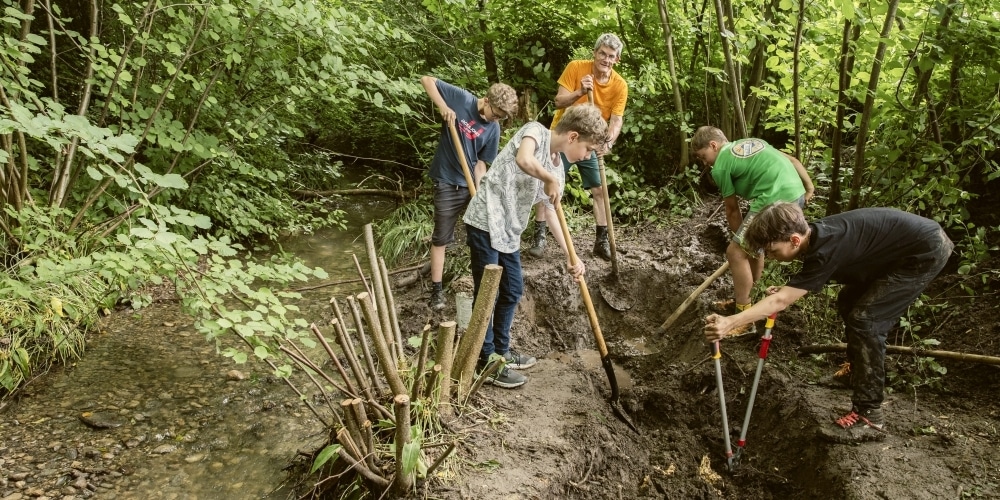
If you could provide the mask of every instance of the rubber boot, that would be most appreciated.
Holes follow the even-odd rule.
[[[604,260],[609,261],[611,260],[610,244],[608,238],[608,230],[607,226],[598,226],[596,228],[596,234],[595,243],[593,251],[594,255]]]
[[[546,221],[539,221],[535,220],[535,229],[532,246],[526,251],[527,255],[534,258],[538,258],[542,257],[547,243],[546,241],[547,225]]]

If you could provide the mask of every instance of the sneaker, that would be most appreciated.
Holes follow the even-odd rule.
[[[485,381],[498,387],[510,389],[519,387],[525,384],[527,380],[526,376],[516,371],[509,366],[505,365],[493,376]]]
[[[546,231],[547,224],[543,221],[536,221],[535,233],[532,238],[533,242],[531,247],[524,252],[529,256],[535,258],[541,258],[544,254],[544,250],[547,245],[546,237],[547,229]]]
[[[520,370],[527,369],[533,366],[537,363],[537,359],[535,357],[523,355],[512,349],[503,355],[504,360],[506,365],[512,368]]]
[[[880,408],[869,409],[862,412],[854,408],[844,416],[835,420],[836,426],[825,426],[821,431],[824,437],[839,443],[855,443],[869,441],[881,441],[887,436],[884,417]]]
[[[430,298],[428,302],[428,307],[436,311],[441,310],[445,308],[445,294],[443,289],[433,289]]]
[[[840,369],[833,374],[821,378],[818,382],[819,385],[835,388],[849,389],[851,387],[850,380],[850,375],[851,367],[849,362],[846,362],[841,365]]]

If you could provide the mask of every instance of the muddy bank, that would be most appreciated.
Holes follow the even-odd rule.
[[[562,256],[551,244],[543,260],[524,260],[526,292],[514,325],[514,347],[542,359],[526,373],[530,382],[516,391],[485,387],[478,401],[483,413],[455,424],[454,430],[464,437],[460,458],[451,462],[427,490],[446,498],[476,498],[487,494],[504,498],[858,498],[988,498],[1000,495],[1000,461],[992,451],[1000,442],[1000,415],[993,401],[1000,379],[996,367],[939,361],[948,372],[937,387],[896,385],[884,405],[890,432],[884,442],[836,444],[822,438],[821,430],[850,409],[850,391],[818,384],[844,361],[843,355],[797,356],[801,345],[839,341],[840,331],[817,331],[815,312],[794,307],[778,317],[739,467],[731,472],[726,466],[720,406],[709,349],[699,330],[712,301],[728,299],[733,290],[728,274],[717,280],[663,336],[654,330],[699,284],[720,266],[725,243],[721,216],[707,206],[691,220],[670,228],[627,228],[618,236],[623,254],[620,285],[609,281],[610,266],[583,253],[602,328],[623,387],[623,402],[641,431],[635,434],[614,417],[607,402],[609,390],[576,284],[561,274]],[[953,299],[932,326],[942,348],[997,356],[1000,346],[993,338],[1000,325],[988,297],[975,300],[954,296],[953,278],[941,277],[929,290],[930,300]],[[758,358],[758,335],[724,342],[722,362],[731,438],[736,447]],[[435,319],[420,307],[422,291],[407,291],[414,325]],[[604,291],[624,296],[631,308],[619,312],[600,299]],[[886,367],[906,374],[910,360],[890,355]],[[592,234],[579,234],[578,248],[590,248]]]

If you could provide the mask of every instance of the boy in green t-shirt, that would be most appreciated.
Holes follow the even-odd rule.
[[[726,255],[733,276],[736,313],[751,307],[750,293],[754,283],[759,279],[763,269],[764,261],[762,257],[743,248],[745,232],[751,221],[762,208],[774,202],[797,202],[801,207],[813,197],[814,187],[808,174],[803,166],[797,159],[778,150],[761,139],[749,138],[730,143],[720,129],[710,126],[701,126],[691,138],[691,145],[695,159],[705,166],[711,167],[711,176],[723,195],[727,221],[732,234]],[[739,205],[739,198],[750,200],[751,204],[746,216],[742,215]],[[756,329],[752,327],[738,334],[754,333]]]

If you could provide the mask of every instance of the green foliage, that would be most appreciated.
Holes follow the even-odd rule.
[[[421,198],[407,203],[399,207],[387,217],[376,222],[374,228],[379,236],[379,252],[386,261],[386,266],[393,266],[405,261],[411,261],[427,257],[429,248],[428,244],[434,227],[433,216],[433,205],[431,200]]]

